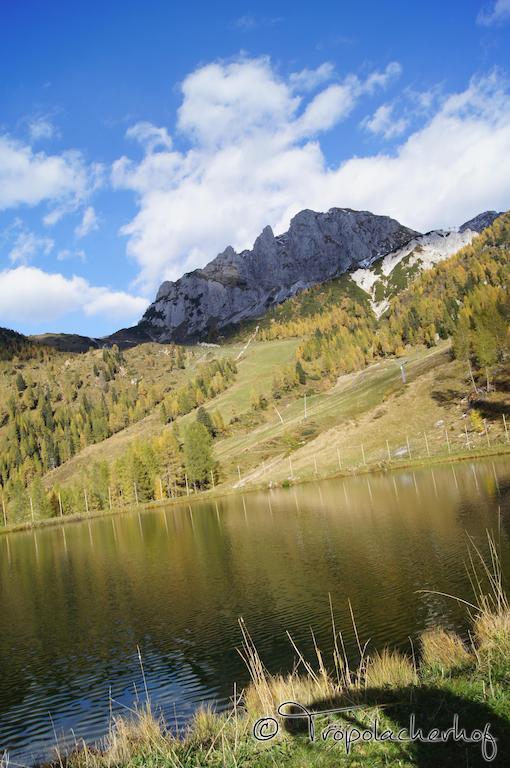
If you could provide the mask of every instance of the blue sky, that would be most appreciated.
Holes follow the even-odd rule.
[[[430,2],[213,3],[124,0],[73,2],[26,0],[22,3],[0,3],[0,323],[29,333],[53,330],[101,335],[137,321],[162,281],[203,265],[229,244],[248,248],[266,223],[283,232],[293,214],[306,206],[322,211],[336,204],[388,214],[419,230],[458,225],[484,208],[510,208],[510,0]]]

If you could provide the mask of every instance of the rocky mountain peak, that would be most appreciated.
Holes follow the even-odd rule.
[[[270,307],[306,288],[337,276],[363,263],[367,264],[405,243],[418,234],[390,217],[344,208],[333,208],[325,213],[305,209],[294,216],[286,233],[275,236],[271,227],[267,225],[256,240],[252,249],[238,253],[230,246],[202,269],[198,269],[173,282],[165,281],[160,288],[155,301],[147,310],[141,323],[153,339],[182,341],[200,339],[246,319],[260,316]]]
[[[364,211],[334,207],[323,213],[304,208],[292,218],[287,232],[275,236],[271,226],[266,226],[254,242],[253,248],[237,253],[230,245],[202,269],[196,269],[174,282],[167,281],[162,284],[153,303],[143,317],[139,327],[153,339],[164,341],[190,341],[204,339],[244,320],[259,317],[270,307],[313,285],[329,280],[349,271],[356,274],[361,288],[368,279],[364,273],[374,262],[385,258],[384,271],[404,258],[413,263],[432,263],[466,243],[478,232],[491,224],[498,214],[494,210],[481,213],[455,230],[431,232],[423,235],[391,218]]]

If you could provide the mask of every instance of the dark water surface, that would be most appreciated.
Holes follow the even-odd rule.
[[[27,763],[48,752],[58,739],[96,739],[107,731],[110,709],[120,713],[145,691],[136,647],[140,648],[150,697],[171,722],[183,722],[201,702],[215,702],[220,708],[229,702],[234,680],[241,688],[248,676],[236,649],[240,644],[238,617],[243,616],[262,657],[270,671],[290,670],[295,657],[285,633],[288,629],[302,650],[311,653],[310,625],[322,650],[329,652],[332,644],[328,592],[332,595],[338,629],[343,628],[349,652],[356,653],[348,606],[350,597],[362,641],[371,637],[373,648],[387,644],[409,648],[409,640],[436,623],[466,632],[466,611],[455,602],[436,595],[416,594],[419,589],[432,589],[472,598],[466,567],[467,531],[486,550],[486,528],[500,539],[505,571],[510,574],[510,460],[493,460],[331,481],[210,502],[169,508],[0,537],[0,749],[9,751],[12,762]]]

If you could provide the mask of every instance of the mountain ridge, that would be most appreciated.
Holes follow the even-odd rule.
[[[345,208],[332,208],[324,213],[304,209],[293,218],[287,232],[276,236],[268,225],[255,241],[253,249],[238,253],[230,246],[203,268],[188,273],[175,282],[163,282],[155,299],[139,323],[148,334],[161,340],[185,341],[202,339],[220,332],[225,327],[262,315],[268,309],[304,289],[338,276],[361,264],[367,264],[408,241],[418,233],[389,217]]]
[[[382,314],[392,293],[384,281],[362,276],[362,271],[392,255],[395,268],[405,257],[412,261],[411,267],[418,267],[418,251],[426,251],[426,257],[420,260],[430,267],[468,243],[500,214],[495,211],[484,211],[453,230],[433,230],[424,234],[404,226],[392,218],[346,208],[332,208],[324,214],[306,209],[293,217],[288,232],[275,236],[271,227],[266,226],[255,242],[252,250],[246,249],[238,253],[229,246],[204,267],[185,274],[175,282],[166,281],[160,286],[155,300],[146,311],[138,326],[139,330],[153,340],[186,342],[212,338],[241,322],[261,317],[267,310],[305,289],[348,273],[369,295],[375,314]],[[382,299],[377,300],[371,291],[375,282]],[[370,282],[367,290],[363,283]]]
[[[49,333],[25,337],[31,341],[64,351],[78,352],[114,344],[126,348],[145,342],[194,342],[215,337],[222,332],[227,333],[245,321],[255,320],[303,290],[344,275],[366,294],[377,318],[387,310],[389,299],[408,284],[421,271],[434,265],[466,245],[501,214],[496,211],[485,211],[451,230],[432,230],[423,234],[402,225],[393,218],[347,208],[332,208],[324,214],[306,209],[295,215],[287,232],[275,236],[271,227],[267,225],[256,239],[252,250],[246,249],[238,253],[229,246],[204,267],[185,274],[175,282],[164,281],[151,304],[138,324],[99,338],[76,334]],[[213,286],[212,307],[224,310],[215,317],[204,300],[204,286]],[[180,323],[172,324],[176,314]],[[234,301],[227,301],[234,294]]]

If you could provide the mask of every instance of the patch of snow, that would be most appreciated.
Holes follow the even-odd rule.
[[[370,294],[374,285],[380,277],[377,274],[369,268],[362,269],[362,268],[351,273],[351,277],[354,281],[361,289]]]
[[[379,302],[375,302],[374,300],[371,300],[371,305],[374,313],[378,319],[384,314],[389,307],[389,300],[386,299]]]
[[[376,303],[374,286],[380,281],[386,283],[387,279],[402,260],[409,256],[406,267],[411,268],[418,265],[423,269],[428,269],[452,255],[465,246],[470,244],[478,232],[468,229],[461,232],[456,228],[448,230],[434,230],[423,235],[418,236],[409,241],[406,245],[387,254],[377,266],[377,271],[370,266],[363,268],[359,268],[351,273],[351,279],[370,297],[372,309],[377,317],[381,316],[389,306],[388,299]]]

